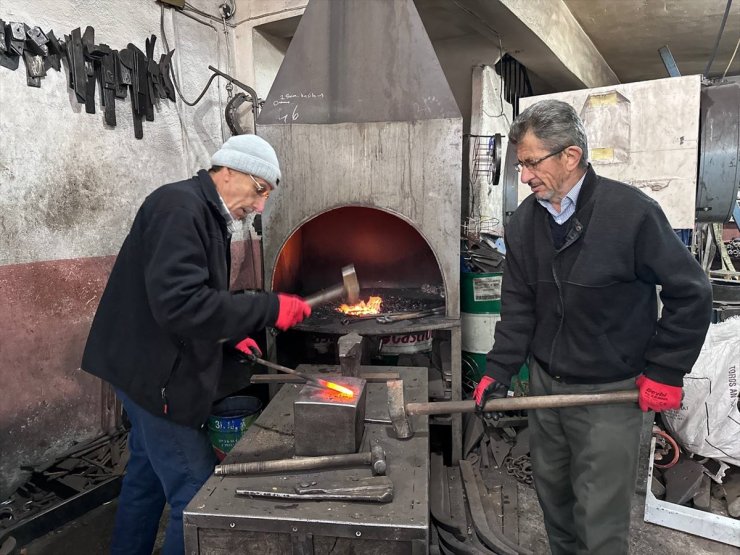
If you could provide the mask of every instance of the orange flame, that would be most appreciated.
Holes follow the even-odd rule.
[[[362,301],[353,305],[342,304],[337,310],[338,311],[350,315],[368,315],[379,314],[382,302],[382,297],[370,296],[368,302]]]
[[[339,384],[329,381],[319,379],[318,381],[325,387],[329,389],[333,390],[343,395],[351,398],[355,396],[353,390]]]

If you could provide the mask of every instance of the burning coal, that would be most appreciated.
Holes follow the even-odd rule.
[[[335,310],[339,312],[346,314],[355,316],[380,314],[382,302],[382,298],[377,296],[370,296],[367,302],[361,300],[359,303],[352,305],[343,304]]]

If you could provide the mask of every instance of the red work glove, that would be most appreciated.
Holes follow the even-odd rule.
[[[236,344],[235,348],[243,353],[249,357],[250,355],[253,356],[261,357],[262,353],[256,341],[248,337]]]
[[[682,398],[682,388],[677,386],[673,386],[655,381],[642,375],[637,378],[636,383],[639,389],[639,394],[638,403],[641,409],[646,412],[652,410],[656,412],[660,412],[666,410],[680,409]]]
[[[279,304],[279,308],[278,317],[275,323],[275,327],[283,331],[296,325],[311,315],[311,307],[300,297],[294,295],[282,294],[278,294]]]
[[[476,404],[475,411],[479,414],[483,413],[483,408],[488,400],[492,398],[503,398],[507,396],[508,392],[508,387],[502,383],[489,376],[483,376],[477,386],[474,392],[474,397]],[[489,415],[495,419],[500,418],[501,413],[495,412]]]

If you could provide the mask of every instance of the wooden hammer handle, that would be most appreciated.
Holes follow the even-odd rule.
[[[586,394],[572,394],[537,396],[509,397],[489,400],[484,407],[484,412],[524,410],[531,409],[559,408],[581,406],[638,402],[638,389],[602,393]],[[406,412],[410,415],[433,415],[475,412],[475,401],[471,400],[459,401],[432,402],[422,403],[406,403]]]

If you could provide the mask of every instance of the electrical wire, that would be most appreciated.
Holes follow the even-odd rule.
[[[740,37],[739,37],[732,55],[729,62],[722,75],[723,80],[725,78],[733,62],[738,51],[738,47],[740,47]]]
[[[238,26],[242,24],[253,20],[266,18],[281,14],[286,12],[301,11],[305,10],[305,6],[301,6],[299,7],[287,8],[267,13],[257,15],[245,18],[231,25],[234,27]]]
[[[704,76],[708,78],[709,71],[714,61],[716,55],[719,48],[720,41],[727,21],[733,0],[727,0],[725,11],[722,19],[720,27],[715,43],[711,56],[708,62],[704,72]]]
[[[187,2],[185,2],[183,10],[187,10],[196,13],[201,16],[206,18],[220,23],[223,17],[215,16],[199,9]],[[226,25],[235,26],[229,23],[229,24]]]
[[[226,47],[226,71],[230,74],[232,73],[231,54],[229,34],[225,15],[222,20],[224,40]],[[224,123],[225,119],[224,110],[222,109],[223,103],[221,93],[221,87],[218,87],[218,93],[219,99],[221,136],[223,141],[227,141],[227,137],[224,129]],[[233,97],[233,90],[234,86],[232,82],[227,80],[225,87],[227,92],[227,105]],[[219,57],[220,55],[220,48],[219,50]]]
[[[504,51],[501,36],[498,31],[486,23],[481,17],[471,10],[458,2],[458,0],[452,0],[457,7],[469,15],[473,17],[496,36],[498,44],[499,56],[499,61],[503,59]],[[500,111],[497,115],[488,114],[484,109],[483,111],[488,117],[497,118],[503,117],[509,126],[510,123],[504,111],[503,96],[504,80],[502,75],[499,89]]]
[[[201,100],[208,90],[212,82],[217,77],[216,73],[212,74],[210,78],[201,92],[193,102],[189,102],[184,96],[181,91],[173,65],[171,63],[170,68],[170,72],[176,91],[182,102],[191,107],[196,105]],[[169,47],[164,24],[164,6],[161,6],[160,25],[160,30],[165,48],[165,50],[169,52]],[[218,30],[210,24],[200,21],[199,22],[210,27],[218,34]],[[183,12],[183,14],[191,18],[193,17]],[[217,46],[220,52],[220,45]]]
[[[499,41],[501,40],[500,34],[493,28],[489,25],[479,16],[474,12],[468,8],[459,3],[458,0],[452,0],[453,2],[458,8],[472,16],[477,20],[484,26],[492,32],[498,37]]]

